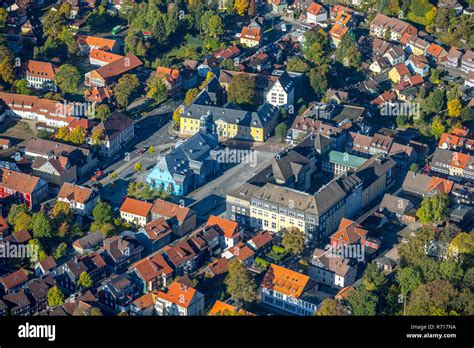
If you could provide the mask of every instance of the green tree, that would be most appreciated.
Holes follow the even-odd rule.
[[[418,287],[422,282],[422,276],[420,272],[416,269],[412,267],[405,267],[397,269],[397,280],[400,286],[401,293],[406,296],[413,291],[418,288]]]
[[[409,299],[406,309],[406,315],[448,315],[451,311],[451,305],[458,294],[457,290],[446,280],[435,280],[426,284],[421,284],[412,294]]]
[[[286,66],[286,70],[292,72],[296,72],[305,73],[309,71],[309,65],[299,57],[294,57],[289,59]]]
[[[445,194],[440,193],[436,195],[431,197],[426,197],[424,198],[420,208],[416,214],[422,223],[427,224],[438,224],[446,220],[448,212],[449,202],[449,197]]]
[[[154,146],[152,145],[151,145],[148,150],[148,151],[150,154],[154,154],[156,151]]]
[[[105,134],[103,129],[99,128],[95,127],[92,132],[91,137],[92,144],[97,146],[98,145],[102,144],[102,143],[105,138]]]
[[[460,113],[460,117],[462,121],[470,121],[474,119],[474,113],[470,107],[469,106],[465,106],[461,111]]]
[[[256,12],[256,1],[254,0],[249,0],[248,14],[250,18],[251,17],[255,16]]]
[[[283,123],[278,124],[275,129],[275,133],[278,139],[282,142],[284,142],[286,138],[288,130],[286,124],[282,122]]]
[[[294,255],[299,255],[303,252],[304,248],[304,244],[305,238],[304,232],[296,227],[290,227],[284,230],[283,235],[282,244],[285,249],[290,252]]]
[[[67,249],[67,245],[64,241],[62,244],[61,242],[55,250],[53,254],[53,256],[56,260],[59,259],[65,255],[66,255]]]
[[[357,47],[353,33],[348,32],[343,36],[339,45],[337,48],[335,53],[337,61],[338,61],[346,67],[354,68],[359,70],[361,67],[361,55]]]
[[[93,284],[91,279],[88,273],[84,271],[80,275],[77,284],[79,286],[88,289],[86,288],[91,288]]]
[[[310,69],[309,76],[309,78],[310,84],[314,91],[318,96],[324,95],[327,90],[328,86],[328,82],[326,76],[327,66],[321,66],[318,68],[314,68]]]
[[[219,15],[214,15],[212,16],[211,16],[208,23],[207,24],[208,32],[207,32],[209,36],[215,39],[216,39],[220,38],[223,34],[224,33],[223,24],[221,19]]]
[[[61,291],[57,286],[54,286],[48,290],[47,297],[48,305],[52,308],[64,304],[64,295]]]
[[[13,54],[9,48],[5,45],[0,45],[0,81],[10,84],[15,81],[15,68]]]
[[[375,262],[372,262],[367,265],[363,275],[363,280],[362,282],[364,286],[368,291],[372,291],[376,293],[381,293],[382,289],[386,284],[387,280],[381,269],[377,265]]]
[[[94,208],[92,214],[95,222],[101,226],[113,222],[113,214],[111,206],[108,203],[104,202],[99,202]]]
[[[241,74],[234,77],[228,88],[228,101],[235,103],[242,106],[249,106],[254,105],[256,96],[255,93],[255,85],[256,83],[255,78],[246,74]]]
[[[134,169],[138,172],[140,172],[142,169],[142,164],[139,162],[138,162],[134,165]]]
[[[24,79],[20,80],[18,80],[14,82],[15,91],[17,94],[30,95],[31,93],[31,91],[28,85],[28,82]]]
[[[347,301],[350,306],[352,310],[353,315],[359,316],[368,315],[372,315],[372,316],[376,314],[376,310],[378,299],[376,295],[366,289],[365,287],[361,286],[350,292],[347,298]]]
[[[127,107],[132,97],[136,92],[140,85],[140,83],[136,75],[130,74],[124,74],[118,81],[114,89],[114,93],[116,97],[118,104],[122,107]]]
[[[248,270],[237,258],[233,258],[228,265],[228,274],[225,280],[226,288],[232,299],[240,303],[251,303],[256,300],[257,288],[254,279],[251,274]]]
[[[440,139],[442,134],[446,131],[446,129],[439,116],[435,116],[437,117],[434,117],[431,125],[431,133],[436,139]]]
[[[75,93],[78,89],[79,84],[81,80],[81,76],[78,70],[74,65],[65,64],[61,66],[56,74],[56,82],[59,87],[63,93]]]
[[[410,169],[409,170],[415,173],[417,173],[420,169],[420,167],[418,163],[413,163],[410,165]]]
[[[96,112],[95,117],[103,121],[105,121],[108,116],[109,116],[111,112],[109,106],[105,104],[101,104],[96,108]]]
[[[42,211],[39,212],[34,214],[32,218],[33,236],[36,238],[48,238],[52,236],[52,225],[50,220],[46,214]]]

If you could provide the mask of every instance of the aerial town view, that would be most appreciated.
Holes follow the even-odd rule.
[[[0,316],[157,316],[313,316],[441,316],[474,316],[474,0],[1,0],[0,5]]]

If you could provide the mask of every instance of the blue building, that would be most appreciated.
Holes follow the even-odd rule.
[[[220,166],[217,159],[219,154],[218,147],[218,138],[215,125],[210,111],[205,115],[201,116],[200,121],[200,131],[185,141],[168,154],[161,158],[147,178],[147,182],[152,186],[166,191],[171,194],[179,196],[185,195],[202,185],[211,177],[219,172]]]

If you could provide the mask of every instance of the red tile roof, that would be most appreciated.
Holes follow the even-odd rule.
[[[26,272],[22,269],[20,269],[0,279],[0,282],[4,287],[7,291],[27,281],[28,280],[28,276]]]
[[[239,234],[237,232],[238,227],[238,223],[233,221],[222,218],[217,216],[211,215],[208,220],[207,222],[207,226],[218,226],[222,232],[223,232],[225,237],[234,239],[234,238],[238,237]]]
[[[180,223],[184,222],[186,218],[193,212],[189,208],[182,206],[161,199],[157,199],[152,208],[152,213],[162,216],[166,217],[168,219],[172,218],[176,218]]]
[[[120,208],[120,212],[125,212],[134,215],[144,217],[148,216],[153,206],[151,203],[149,203],[138,200],[128,197],[127,196]]]
[[[180,307],[187,308],[191,303],[193,301],[193,297],[196,295],[197,291],[196,289],[183,284],[178,281],[174,281],[169,287],[167,292],[159,292],[157,296],[159,298],[175,304]]]
[[[284,295],[291,296],[296,299],[300,297],[304,291],[310,279],[309,277],[298,272],[273,264],[271,264],[268,269],[266,273],[262,282],[262,286],[268,289],[271,289]]]
[[[29,60],[24,64],[23,69],[25,75],[40,78],[54,80],[57,69],[49,62],[44,62],[32,60]]]

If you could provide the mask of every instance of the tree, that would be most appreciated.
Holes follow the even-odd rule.
[[[300,58],[298,57],[294,57],[289,59],[286,66],[286,70],[292,72],[296,72],[305,73],[309,71],[309,67],[307,63]]]
[[[155,75],[150,77],[147,81],[147,97],[154,99],[156,102],[160,103],[164,102],[167,98],[169,93],[169,90],[167,86],[161,77]]]
[[[42,211],[39,212],[34,214],[32,218],[33,234],[34,237],[39,239],[42,238],[47,238],[52,236],[52,225],[50,220],[46,214]]]
[[[64,295],[61,291],[57,286],[54,286],[48,290],[47,297],[48,304],[51,308],[62,305],[64,302]]]
[[[446,130],[446,129],[442,122],[440,117],[438,116],[436,116],[433,120],[431,126],[431,134],[437,139],[441,138],[441,136]]]
[[[179,129],[180,125],[180,121],[182,113],[182,109],[181,107],[177,107],[173,113],[173,114],[172,118],[174,123],[174,127],[175,129]]]
[[[154,154],[156,151],[155,152],[155,147],[152,145],[151,145],[148,150],[148,151],[150,154]]]
[[[470,107],[469,106],[465,106],[461,111],[460,113],[460,117],[462,121],[469,121],[473,119],[474,117],[474,113]]]
[[[257,287],[256,286],[255,281],[251,274],[248,270],[237,258],[233,258],[228,265],[228,274],[225,280],[226,288],[232,299],[233,300],[239,302],[250,303],[256,300]]]
[[[99,128],[95,127],[97,128],[94,128],[91,134],[91,140],[93,145],[98,145],[102,144],[102,143],[105,138],[105,134],[103,129]]]
[[[291,227],[284,230],[282,244],[285,249],[290,252],[294,255],[299,255],[303,252],[304,248],[304,244],[305,238],[304,232],[296,227]]]
[[[462,105],[459,99],[456,98],[456,99],[449,100],[447,104],[448,116],[452,117],[456,117],[460,116],[462,107]]]
[[[78,70],[75,66],[67,64],[61,66],[56,74],[56,82],[59,87],[63,93],[75,93],[78,89],[79,84],[81,80],[81,76]]]
[[[29,210],[26,204],[20,204],[16,205],[12,205],[9,212],[8,217],[8,223],[14,227],[14,233],[22,230],[27,230],[31,229],[31,218],[29,214]]]
[[[275,133],[278,139],[282,142],[284,142],[286,138],[288,130],[286,124],[282,122],[283,123],[278,124],[275,129]]]
[[[142,164],[139,162],[138,162],[134,165],[134,169],[138,172],[140,172],[142,169]]]
[[[244,16],[247,11],[249,3],[249,0],[235,0],[234,7],[235,10],[239,16]]]
[[[417,173],[420,169],[420,167],[418,163],[412,163],[410,166],[409,170],[415,173]]]
[[[15,81],[15,68],[13,54],[9,48],[5,45],[0,45],[0,81],[10,84]]]
[[[199,90],[196,88],[190,88],[186,93],[185,99],[184,102],[186,106],[190,105],[197,96],[199,94]]]
[[[0,28],[4,28],[6,24],[6,22],[8,18],[8,14],[6,10],[2,7],[1,9],[0,7]]]
[[[474,234],[472,231],[471,233],[461,232],[456,235],[450,242],[448,248],[448,256],[453,259],[458,260],[463,260],[466,256],[470,255],[474,255]]]
[[[376,315],[376,308],[378,300],[377,296],[362,286],[361,286],[350,292],[347,298],[347,301],[350,306],[352,310],[353,315],[361,316],[362,315]]]
[[[256,83],[255,78],[246,74],[241,74],[236,76],[235,76],[229,86],[228,93],[228,101],[235,103],[242,106],[252,106],[255,102],[255,85]]]
[[[124,107],[128,106],[131,98],[140,86],[140,83],[136,75],[130,74],[124,74],[118,81],[114,89],[114,93],[117,101],[120,106]]]
[[[321,306],[319,310],[317,310],[316,315],[319,316],[341,316],[346,315],[348,314],[346,308],[339,302],[331,298],[327,298],[322,301]]]
[[[361,55],[357,47],[355,39],[353,34],[349,32],[343,36],[339,45],[337,48],[335,53],[337,61],[338,61],[346,67],[349,67],[357,69],[361,69]]]
[[[97,107],[95,117],[103,121],[105,121],[108,116],[109,116],[111,112],[109,106],[105,104],[101,104]]]
[[[367,266],[364,272],[363,277],[363,285],[368,291],[372,291],[376,293],[381,293],[382,289],[388,281],[385,276],[375,262],[370,262]]]
[[[433,84],[437,85],[441,82],[440,77],[439,70],[435,69],[432,69],[431,72],[429,79]]]
[[[449,201],[449,197],[445,194],[440,193],[436,195],[431,197],[426,197],[424,198],[420,208],[416,214],[422,223],[427,224],[433,223],[434,224],[438,224],[446,220],[448,212]]]
[[[91,279],[88,273],[84,271],[80,274],[77,284],[77,285],[84,288],[91,288],[93,284]]]
[[[67,245],[64,241],[63,243],[59,244],[57,248],[55,250],[53,254],[53,256],[56,260],[59,259],[65,255],[66,255],[67,249]]]
[[[256,12],[256,1],[254,0],[250,0],[249,3],[248,11],[248,15],[251,17],[255,16]]]
[[[327,66],[322,66],[318,68],[312,68],[309,73],[309,76],[310,84],[314,91],[318,96],[324,95],[327,90],[328,86],[328,84],[326,74]]]
[[[67,141],[76,145],[81,145],[85,143],[86,139],[86,131],[80,126],[78,126],[68,133]]]
[[[108,203],[104,202],[99,202],[94,208],[92,213],[94,220],[95,223],[99,224],[99,226],[106,225],[104,224],[112,223],[113,219],[113,214],[111,206]]]
[[[403,268],[399,268],[397,272],[397,280],[400,285],[401,294],[406,296],[413,291],[418,288],[418,287],[422,282],[422,276],[420,272],[416,269],[412,267],[405,267]]]
[[[209,36],[215,39],[217,39],[222,36],[224,32],[223,25],[221,18],[217,15],[212,15],[214,16],[211,16],[208,23],[207,24],[207,32]]]
[[[30,95],[31,93],[28,83],[25,79],[21,79],[23,80],[18,80],[14,82],[15,91],[17,94]]]
[[[56,219],[60,219],[61,221],[65,220],[69,220],[72,218],[73,212],[73,211],[70,205],[66,202],[61,201],[57,200],[51,212],[51,216]]]
[[[452,309],[452,304],[458,294],[457,290],[446,280],[435,280],[425,284],[421,284],[417,289],[413,291],[406,308],[406,315],[449,315]]]

